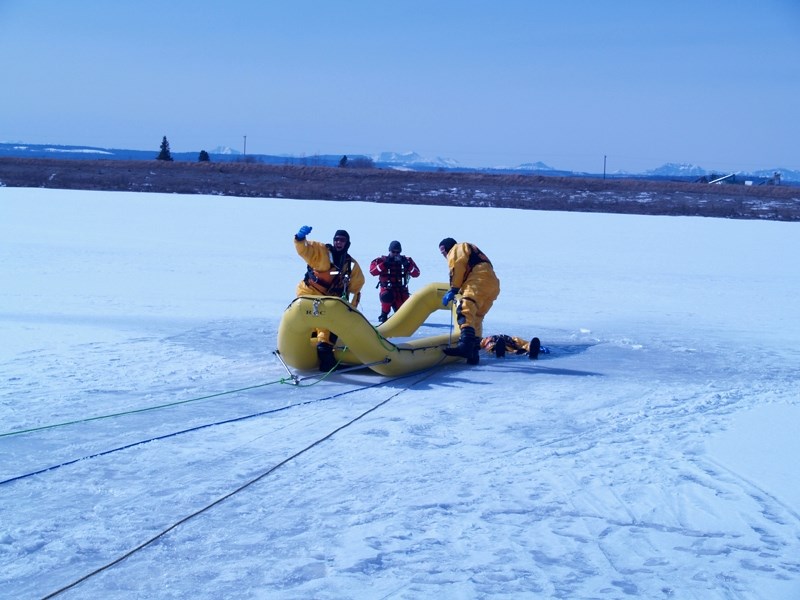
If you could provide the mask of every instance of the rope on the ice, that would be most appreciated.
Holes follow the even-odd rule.
[[[0,433],[0,438],[50,429],[116,417],[130,415],[155,410],[161,409],[213,398],[252,390],[264,387],[278,383],[285,383],[287,380],[284,378],[278,380],[241,388],[173,402],[115,413],[108,414],[52,424],[21,430]]]
[[[30,433],[67,426],[141,413],[219,397],[253,390],[276,384],[291,384],[297,386],[302,381],[313,379],[313,383],[305,384],[305,387],[316,385],[336,371],[340,362],[339,360],[332,369],[324,374],[299,378],[293,375],[287,378],[281,378],[277,380],[240,388],[158,405],[74,420],[24,429],[0,433],[0,438]],[[451,310],[450,317],[450,335],[452,344],[453,320],[453,314]],[[393,349],[384,345],[382,336],[374,329],[376,335],[378,339],[386,349]],[[378,361],[370,364],[377,364],[382,361]]]
[[[122,446],[64,462],[21,475],[0,481],[0,485],[2,485],[37,475],[86,460],[100,457],[141,445],[174,437],[208,428],[237,422],[277,413],[301,406],[322,402],[367,389],[406,378],[419,373],[417,372],[374,383],[324,397],[292,404],[282,407],[233,418],[205,424],[127,444]]]
[[[341,431],[349,427],[371,413],[379,409],[404,392],[431,376],[436,367],[431,367],[421,378],[409,385],[395,392],[380,402],[334,430],[270,468],[260,475],[242,485],[211,503],[181,519],[147,540],[110,562],[100,567],[69,584],[43,597],[43,600],[47,600],[73,588],[94,576],[120,563],[190,520],[206,512],[268,476],[280,468],[326,441]]]
[[[291,378],[281,378],[277,380],[245,387],[168,403],[125,411],[52,424],[21,430],[0,433],[0,438],[29,433],[100,420],[162,409],[223,396],[240,393],[276,384],[290,384],[297,385],[297,381],[303,381],[307,379],[316,379],[315,383],[306,385],[314,385],[324,378],[315,375],[295,380]]]

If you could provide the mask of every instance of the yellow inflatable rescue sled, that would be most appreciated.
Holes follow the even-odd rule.
[[[391,318],[377,327],[373,326],[364,315],[341,298],[324,296],[300,296],[293,301],[284,312],[278,331],[278,351],[283,361],[288,365],[301,370],[317,369],[316,339],[311,336],[316,329],[328,329],[339,337],[333,353],[338,361],[348,365],[364,365],[382,375],[396,376],[424,369],[440,363],[450,363],[461,359],[444,355],[442,349],[456,343],[458,335],[451,332],[435,336],[392,342],[389,338],[410,338],[435,310],[454,310],[455,302],[448,308],[442,307],[442,298],[450,286],[444,283],[431,283],[414,293]]]

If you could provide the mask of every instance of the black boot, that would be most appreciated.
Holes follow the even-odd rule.
[[[470,354],[467,358],[467,365],[478,365],[480,360],[479,351],[480,350],[479,339],[475,338]]]
[[[319,370],[323,372],[331,371],[336,366],[337,362],[334,356],[332,344],[321,342],[317,344],[317,353],[319,361]]]
[[[381,312],[381,313],[378,318],[379,323],[385,323],[388,318],[388,313],[386,312]]]
[[[528,358],[532,360],[536,360],[540,351],[541,345],[540,341],[538,337],[534,337],[531,341],[529,345]]]
[[[462,328],[460,337],[457,345],[453,347],[442,350],[446,355],[460,357],[467,359],[468,364],[474,365],[478,364],[479,360],[478,349],[479,351],[479,342],[476,337],[474,328],[466,326]]]

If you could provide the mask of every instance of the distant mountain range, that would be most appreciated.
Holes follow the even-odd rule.
[[[469,168],[460,166],[456,160],[441,157],[425,158],[414,152],[401,153],[383,152],[377,155],[348,155],[348,161],[358,160],[370,163],[376,167],[420,171],[439,171],[444,170],[468,172],[522,173],[558,176],[596,177],[602,174],[558,170],[542,162],[525,163],[512,167]],[[0,157],[133,160],[155,160],[158,150],[149,151],[81,146],[32,144],[0,142]],[[321,166],[338,166],[343,155],[318,155],[302,156],[249,154],[245,156],[239,151],[229,147],[218,147],[208,151],[212,162],[233,162],[248,161],[275,164]],[[681,163],[669,163],[642,173],[616,172],[606,175],[610,177],[638,177],[692,180],[703,178],[712,179],[731,174],[722,172],[710,171],[698,166]],[[780,173],[781,182],[800,182],[800,170],[778,168],[735,174],[740,180],[749,179],[756,183],[772,180],[775,173]],[[199,152],[171,152],[173,159],[179,161],[198,161]]]
[[[721,177],[731,173],[715,171],[709,171],[701,167],[684,163],[667,163],[658,168],[645,172],[644,175],[650,176],[673,177],[692,177],[697,178],[704,177],[708,178]],[[775,173],[779,173],[782,181],[795,181],[800,182],[800,171],[780,168],[764,170],[758,170],[747,173],[735,173],[744,177],[751,176],[756,179],[772,179]]]

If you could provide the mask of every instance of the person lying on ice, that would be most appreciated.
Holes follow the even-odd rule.
[[[339,297],[349,302],[354,308],[358,305],[365,279],[358,262],[349,255],[350,237],[346,230],[336,230],[331,244],[308,240],[307,236],[312,230],[311,226],[303,225],[294,237],[295,248],[298,254],[308,265],[303,279],[298,285],[296,291],[297,296],[305,295],[316,296],[332,296]],[[317,329],[316,336],[320,371],[329,371],[335,367],[336,363],[333,352],[333,347],[337,339],[336,334],[324,329]]]
[[[439,251],[448,260],[450,290],[443,296],[442,303],[446,307],[459,292],[462,296],[456,307],[457,322],[460,329],[460,337],[457,345],[443,350],[446,355],[464,357],[469,365],[477,365],[479,361],[479,337],[482,332],[483,319],[500,293],[500,285],[491,263],[484,253],[476,245],[466,242],[457,243],[454,238],[444,238],[439,245]]]
[[[520,355],[526,354],[530,360],[536,360],[540,352],[544,350],[541,346],[539,338],[535,337],[529,342],[515,336],[510,336],[503,334],[499,334],[482,338],[479,346],[488,353],[493,353],[499,358],[504,357],[506,353]]]
[[[409,279],[419,277],[420,270],[412,258],[402,255],[402,247],[399,241],[394,240],[389,245],[389,254],[376,258],[371,262],[369,270],[372,275],[378,277],[379,297],[381,308],[381,313],[377,319],[381,323],[386,321],[392,309],[396,312],[409,297],[408,283]]]

